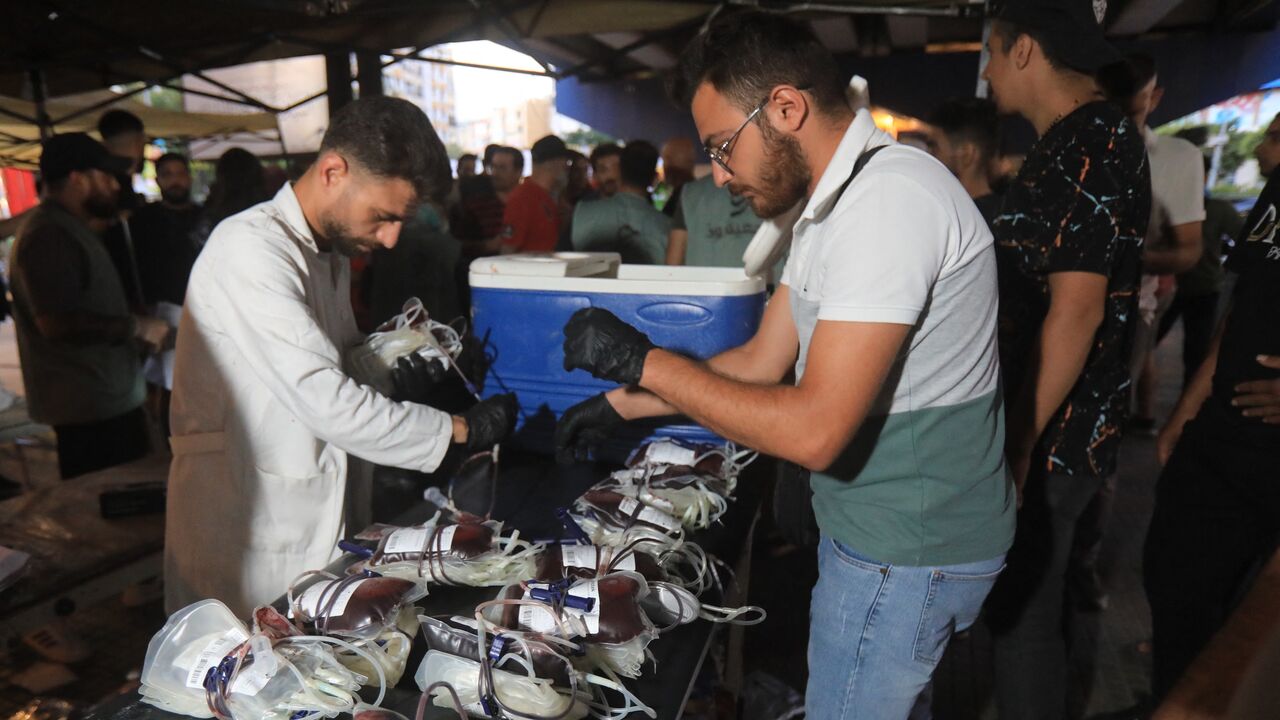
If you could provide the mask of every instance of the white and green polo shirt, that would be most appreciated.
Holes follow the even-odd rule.
[[[815,512],[821,531],[867,556],[883,562],[912,566],[960,564],[997,557],[1012,545],[1016,501],[1003,458],[1004,430],[996,344],[997,286],[992,237],[984,220],[958,181],[933,156],[896,143],[862,111],[857,114],[796,224],[790,257],[783,275],[800,341],[796,377],[802,377],[817,322],[870,322],[906,324],[913,327],[871,413],[855,437],[830,469],[812,475]],[[880,145],[894,145],[878,153],[845,191],[839,193],[861,152]]]

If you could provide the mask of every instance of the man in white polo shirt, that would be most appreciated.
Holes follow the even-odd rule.
[[[784,276],[753,339],[702,364],[655,347],[642,333],[600,309],[579,310],[565,328],[565,366],[626,385],[567,410],[557,430],[557,446],[566,456],[623,419],[683,413],[732,441],[809,468],[822,541],[811,610],[807,715],[811,720],[853,717],[906,718],[919,700],[952,634],[971,625],[1002,566],[1013,536],[1014,496],[1003,458],[1004,431],[996,354],[996,268],[990,232],[965,190],[943,165],[925,153],[894,143],[863,110],[855,114],[845,102],[843,76],[808,28],[781,16],[747,11],[716,21],[684,51],[680,80],[719,183],[749,199],[756,214],[769,219],[803,203]],[[797,384],[781,384],[794,367]]]

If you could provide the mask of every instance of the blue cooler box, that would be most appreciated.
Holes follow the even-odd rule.
[[[563,368],[563,327],[575,311],[589,307],[605,308],[643,332],[657,345],[701,360],[747,342],[758,328],[765,303],[765,281],[759,277],[748,277],[738,268],[619,265],[616,254],[556,253],[475,259],[470,268],[473,327],[492,363],[482,385],[484,397],[514,391],[521,404],[521,417],[513,442],[523,448],[546,453],[553,452],[552,436],[557,418],[569,407],[617,385],[595,379],[585,371],[566,372]],[[694,423],[670,424],[646,421],[627,424],[613,441],[597,451],[597,457],[618,462],[642,442],[655,437],[670,437],[692,442],[724,442],[717,436]]]

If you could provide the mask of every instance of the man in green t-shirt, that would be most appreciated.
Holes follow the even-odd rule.
[[[718,187],[710,174],[700,179],[686,184],[676,204],[667,248],[666,261],[667,265],[707,266],[728,267],[741,266],[743,253],[762,221],[752,210],[746,197],[735,197],[726,187]]]
[[[576,251],[619,252],[625,264],[662,264],[666,256],[667,238],[671,220],[654,208],[648,197],[648,191],[656,172],[658,150],[651,144],[639,139],[627,144],[621,155],[621,182],[617,193],[609,197],[581,202],[575,207],[572,224],[572,246]]]

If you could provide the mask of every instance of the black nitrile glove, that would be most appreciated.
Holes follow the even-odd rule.
[[[624,421],[608,400],[606,395],[601,393],[571,407],[562,415],[555,430],[554,441],[557,461],[562,464],[571,464],[575,462],[588,460],[590,446],[602,442],[612,434],[613,429]]]
[[[434,358],[429,359],[415,352],[397,360],[396,367],[391,370],[391,381],[394,388],[390,398],[398,402],[409,402],[419,404],[430,404],[430,399],[437,386],[448,377],[448,369],[443,360]]]
[[[585,370],[598,378],[628,385],[638,384],[642,376],[646,355],[656,346],[641,332],[622,321],[609,311],[597,308],[587,308],[575,312],[564,328],[564,367],[567,372],[576,369]]]
[[[513,430],[517,419],[518,407],[516,397],[512,392],[491,397],[478,403],[461,415],[468,427],[467,449],[474,451],[487,449],[505,439]]]

